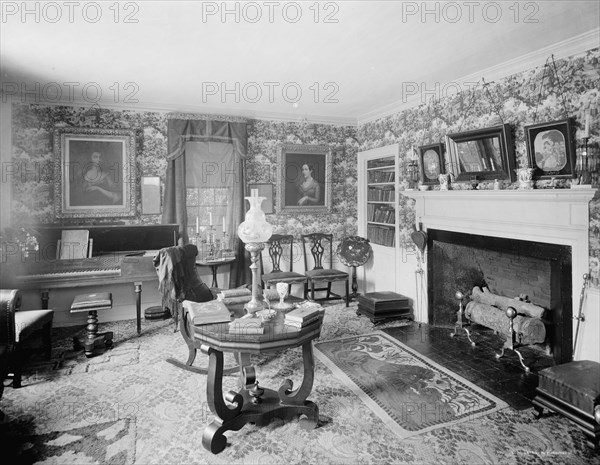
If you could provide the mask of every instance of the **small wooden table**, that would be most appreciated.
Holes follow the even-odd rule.
[[[314,377],[314,363],[312,341],[320,335],[322,318],[301,329],[296,329],[283,324],[284,314],[279,311],[275,318],[266,322],[264,335],[229,334],[228,323],[189,327],[189,322],[185,331],[192,331],[194,343],[201,351],[209,356],[209,364],[207,390],[207,401],[211,411],[216,417],[204,430],[202,443],[205,448],[215,454],[221,452],[226,446],[225,432],[229,430],[238,431],[247,423],[253,423],[260,426],[267,425],[273,418],[288,420],[298,416],[301,427],[308,429],[316,427],[319,416],[318,405],[306,400],[312,389]],[[297,389],[293,390],[293,382],[289,379],[285,379],[277,391],[259,386],[254,367],[250,364],[250,355],[282,350],[302,346],[304,371],[302,383]],[[240,388],[239,392],[229,391],[224,397],[222,390],[223,368],[223,352],[234,352],[240,364]],[[190,322],[186,316],[185,321]]]
[[[196,264],[200,266],[210,266],[212,273],[212,288],[218,288],[217,275],[218,267],[225,264],[232,263],[236,257],[227,257],[225,258],[219,258],[215,259],[205,260],[200,259],[196,260]]]

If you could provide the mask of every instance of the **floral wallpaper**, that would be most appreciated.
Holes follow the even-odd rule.
[[[13,108],[13,128],[12,135],[13,159],[17,175],[13,177],[13,191],[12,220],[14,225],[41,224],[55,223],[66,224],[82,223],[82,219],[56,219],[54,208],[54,128],[59,127],[78,127],[108,129],[128,129],[134,131],[136,142],[136,181],[135,185],[137,202],[136,214],[134,218],[103,218],[93,219],[94,223],[121,221],[129,224],[160,223],[160,215],[141,215],[141,177],[151,175],[164,177],[166,166],[166,118],[162,114],[150,112],[116,111],[96,107],[84,108],[15,104]]]
[[[600,144],[600,53],[597,48],[583,54],[556,61],[556,73],[551,61],[546,69],[542,66],[461,93],[454,96],[432,100],[428,103],[360,126],[358,131],[359,151],[396,143],[400,145],[400,163],[405,166],[413,151],[424,145],[441,142],[447,134],[483,128],[506,122],[513,127],[517,162],[518,167],[527,167],[528,159],[524,127],[536,123],[555,121],[574,116],[578,128],[577,137],[581,136],[586,113],[591,115],[589,144]],[[590,262],[591,282],[593,286],[600,287],[600,195],[598,191],[590,204]],[[410,234],[415,223],[413,201],[403,195],[399,206],[402,223],[402,242],[411,245]],[[537,181],[537,188],[549,187],[549,181]],[[493,182],[480,184],[480,189],[493,189]],[[469,188],[466,184],[456,183],[454,189]],[[407,187],[406,175],[400,186],[402,190]],[[561,187],[568,187],[568,182],[563,181]],[[516,183],[505,188],[517,188]]]
[[[303,123],[289,123],[255,120],[249,123],[248,158],[246,165],[248,182],[273,183],[274,195],[274,203],[276,203],[276,188],[278,168],[279,146],[284,143],[315,145],[326,145],[331,148],[333,157],[333,168],[331,178],[333,184],[332,211],[328,214],[320,214],[276,213],[267,217],[268,221],[273,224],[275,233],[284,234],[292,234],[298,238],[302,233],[320,232],[331,233],[338,240],[347,235],[355,235],[357,231],[357,180],[356,163],[359,144],[356,135],[356,128],[347,126],[337,126]]]
[[[131,224],[157,223],[161,221],[160,215],[141,215],[140,180],[142,176],[160,176],[164,183],[167,162],[165,158],[167,151],[167,114],[154,112],[119,111],[97,108],[82,108],[16,104],[13,107],[13,160],[19,167],[19,175],[13,178],[13,225],[60,223],[64,224],[81,223],[82,219],[56,219],[54,209],[54,169],[53,136],[55,127],[78,127],[124,129],[134,130],[136,137],[136,172],[137,206],[135,218],[93,218],[94,223],[121,221]],[[356,136],[356,128],[304,123],[284,123],[269,121],[248,121],[249,138],[246,165],[248,183],[272,183],[275,196],[279,145],[283,143],[314,144],[330,146],[333,154],[333,181],[332,212],[327,215],[295,214],[271,214],[268,219],[275,227],[275,233],[290,233],[298,237],[301,233],[320,231],[331,233],[338,239],[346,235],[356,234],[356,210],[357,188],[356,155],[359,146]]]

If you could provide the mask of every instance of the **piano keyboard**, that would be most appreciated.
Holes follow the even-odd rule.
[[[98,269],[82,270],[64,271],[25,275],[17,277],[24,281],[32,281],[40,279],[55,279],[64,277],[65,278],[73,278],[91,276],[120,276],[120,267],[110,269]]]

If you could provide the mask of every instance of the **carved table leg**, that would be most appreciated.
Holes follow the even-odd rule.
[[[304,376],[300,387],[292,392],[292,380],[286,380],[278,391],[259,387],[254,368],[251,364],[249,354],[243,353],[238,354],[240,365],[240,383],[243,387],[240,394],[230,390],[224,398],[222,391],[223,363],[223,353],[205,345],[201,345],[201,351],[209,356],[209,368],[207,390],[207,398],[210,410],[216,417],[204,430],[202,441],[204,447],[214,453],[220,453],[226,446],[225,431],[239,431],[246,423],[253,423],[259,426],[268,425],[275,417],[285,421],[300,416],[300,426],[304,428],[315,428],[318,421],[318,406],[306,399],[312,388],[314,377],[314,364],[312,342],[307,342],[303,347]],[[228,406],[225,401],[232,403],[233,407]]]

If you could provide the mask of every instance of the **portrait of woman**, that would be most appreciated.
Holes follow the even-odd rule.
[[[54,143],[55,161],[55,171],[54,190],[56,201],[55,213],[58,218],[115,217],[135,216],[137,206],[136,201],[135,156],[135,131],[123,129],[107,129],[67,127],[57,129]]]
[[[534,142],[535,152],[535,160],[538,167],[544,172],[555,171],[559,171],[563,169],[567,162],[565,139],[563,135],[560,131],[554,129],[541,132],[537,135]]]
[[[123,146],[122,142],[104,141],[94,141],[74,140],[69,142],[69,157],[68,164],[70,173],[69,186],[69,204],[74,207],[111,207],[121,205],[123,201],[124,190],[123,169]]]
[[[331,180],[332,172],[332,153],[329,147],[321,145],[282,144],[279,154],[279,175],[277,181],[276,207],[278,211],[328,212],[331,207],[332,184]]]
[[[297,186],[299,198],[296,204],[300,206],[313,205],[318,205],[321,201],[321,188],[319,183],[313,178],[314,166],[305,162],[301,168],[302,178]]]
[[[98,205],[117,204],[121,201],[122,195],[116,182],[112,179],[110,171],[104,166],[102,153],[98,151],[91,153],[90,162],[84,169],[82,181],[82,194],[86,205]]]

